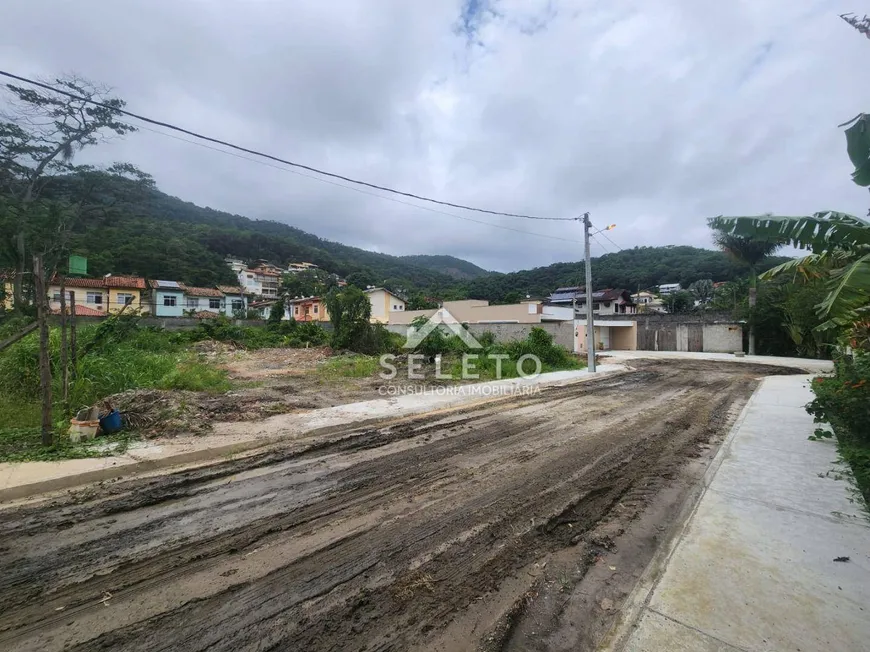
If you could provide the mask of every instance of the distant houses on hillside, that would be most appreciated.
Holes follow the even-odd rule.
[[[199,288],[168,280],[146,280],[140,277],[106,275],[100,278],[63,277],[55,275],[49,282],[48,291],[50,308],[55,314],[60,312],[62,286],[68,311],[75,305],[75,314],[79,316],[105,316],[126,311],[158,317],[215,317],[222,314],[231,317],[247,311],[247,297],[242,288],[233,286],[219,286],[215,288]]]

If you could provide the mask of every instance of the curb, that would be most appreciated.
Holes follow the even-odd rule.
[[[677,517],[671,538],[655,553],[625,601],[618,618],[596,652],[622,652],[647,607],[672,557],[683,538],[713,479],[730,452],[734,439],[745,421],[748,411],[769,376],[762,378],[737,417],[704,474],[687,497]]]
[[[328,434],[339,429],[379,426],[428,414],[474,408],[489,403],[511,400],[514,396],[495,396],[487,398],[469,396],[459,398],[434,407],[422,407],[391,415],[328,425],[293,434],[247,440],[224,445],[179,453],[156,459],[138,460],[125,464],[87,471],[0,489],[0,504],[32,497],[40,494],[64,490],[100,481],[121,479],[172,467],[211,461],[227,456],[272,446],[291,439]],[[621,374],[631,373],[633,369],[624,364],[624,368],[600,372],[593,376],[581,376],[577,378],[544,381],[534,386],[543,387],[557,387],[581,383]]]

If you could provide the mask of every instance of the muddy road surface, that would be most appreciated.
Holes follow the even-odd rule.
[[[663,540],[667,538],[706,465],[762,375],[783,372],[748,364],[637,362],[638,371],[482,404],[472,408],[304,438],[245,458],[167,475],[92,486],[45,501],[0,510],[0,649],[9,650],[378,650],[592,650],[610,628],[623,600]]]

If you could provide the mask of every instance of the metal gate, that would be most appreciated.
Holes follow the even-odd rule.
[[[687,323],[688,331],[688,352],[703,352],[703,324],[699,323]]]
[[[658,351],[677,351],[677,328],[675,324],[663,324],[651,325],[647,323],[638,326],[637,346],[639,350]]]

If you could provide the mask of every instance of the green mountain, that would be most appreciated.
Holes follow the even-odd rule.
[[[96,276],[111,272],[182,281],[199,286],[233,282],[234,277],[224,260],[227,255],[250,261],[265,259],[278,264],[306,261],[344,277],[357,273],[371,282],[404,288],[419,288],[431,293],[455,286],[456,281],[451,276],[395,256],[372,252],[323,239],[294,227],[274,221],[256,220],[208,208],[203,208],[156,190],[131,191],[128,182],[114,179],[108,182],[110,190],[104,194],[105,206],[103,210],[89,211],[75,223],[71,249],[88,257],[89,274]],[[65,196],[64,183],[60,181],[52,187],[52,196]]]
[[[90,275],[125,274],[180,281],[203,286],[234,282],[235,278],[223,259],[229,255],[249,261],[264,259],[280,264],[308,260],[359,285],[376,284],[404,290],[410,297],[444,299],[478,298],[498,302],[515,302],[527,295],[547,296],[557,287],[584,283],[582,262],[561,263],[506,274],[489,272],[465,260],[447,255],[390,256],[326,240],[291,226],[273,221],[257,220],[194,205],[151,188],[144,188],[117,177],[100,178],[99,202],[85,210],[73,225],[69,249],[87,256]],[[686,246],[638,247],[594,258],[594,287],[647,288],[664,283],[679,282],[685,286],[698,279],[734,280],[746,274],[747,269],[721,252]],[[0,240],[8,245],[0,248],[0,268],[13,266],[15,258],[13,244],[17,226],[11,214],[4,215],[0,200]],[[76,176],[53,179],[44,197],[75,202]],[[783,262],[786,258],[770,258],[767,267]],[[56,238],[56,229],[47,229],[48,237]],[[32,244],[42,237],[34,233]]]
[[[477,278],[492,273],[468,261],[448,255],[407,255],[400,258],[413,265],[421,267],[445,274],[455,279],[464,280]]]
[[[664,246],[660,247],[637,247],[593,258],[593,288],[624,288],[632,291],[649,288],[666,283],[679,283],[686,287],[695,280],[731,281],[747,275],[747,267],[735,261],[723,252],[688,246]],[[585,273],[583,261],[557,264],[505,274],[492,274],[474,279],[467,283],[466,289],[469,297],[502,302],[516,301],[527,295],[546,297],[558,286],[584,285]],[[782,257],[771,257],[760,267],[763,271],[790,259]]]

